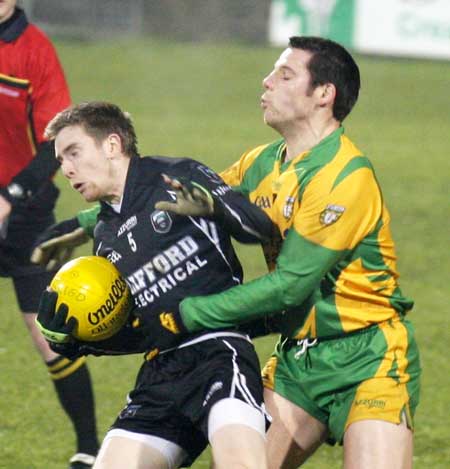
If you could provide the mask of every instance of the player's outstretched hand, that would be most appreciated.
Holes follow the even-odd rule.
[[[59,305],[58,309],[56,311],[56,306],[58,295],[56,292],[49,290],[45,290],[42,295],[38,309],[38,314],[36,320],[36,324],[43,335],[48,342],[59,343],[66,343],[73,340],[71,334],[77,325],[77,319],[71,316],[67,322],[67,317],[69,310],[67,305],[63,303]]]
[[[158,314],[140,314],[138,310],[132,323],[133,328],[141,332],[146,338],[147,349],[150,355],[154,356],[161,351],[170,349],[177,346],[188,332],[178,311],[174,312],[165,311]]]
[[[170,211],[180,215],[189,216],[198,216],[202,217],[214,215],[214,201],[213,197],[209,191],[198,183],[183,178],[175,179],[163,174],[164,180],[176,194],[176,202],[160,201],[155,204],[156,209],[166,211]]]
[[[89,236],[80,225],[77,218],[75,217],[53,225],[48,228],[37,238],[34,249],[31,256],[31,262],[40,265],[45,266],[47,270],[55,270],[61,266],[70,259],[75,248],[83,244],[89,240]]]

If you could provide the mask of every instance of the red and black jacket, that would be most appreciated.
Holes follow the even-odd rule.
[[[37,191],[43,183],[53,176],[58,167],[54,157],[53,146],[44,140],[44,131],[47,124],[56,114],[70,105],[70,95],[64,74],[53,45],[41,30],[28,22],[23,10],[16,8],[12,17],[0,25],[0,188],[4,188],[15,181],[23,186],[29,196]]]

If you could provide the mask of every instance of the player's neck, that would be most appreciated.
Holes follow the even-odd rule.
[[[130,163],[130,158],[126,157],[127,158],[121,158],[114,161],[111,167],[111,185],[110,190],[107,197],[103,197],[105,201],[113,205],[120,204],[124,194],[127,175]]]
[[[282,134],[286,143],[286,151],[284,161],[289,161],[301,154],[310,150],[333,132],[339,127],[340,123],[334,119],[332,119],[320,124],[315,124],[311,122],[305,122],[291,129],[286,130]]]

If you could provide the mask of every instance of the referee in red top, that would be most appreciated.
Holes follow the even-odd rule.
[[[49,283],[54,273],[29,263],[31,249],[37,236],[55,221],[53,211],[59,192],[51,180],[58,168],[52,145],[44,139],[43,133],[47,124],[55,114],[70,105],[70,95],[63,71],[54,48],[48,38],[36,26],[29,24],[23,10],[16,6],[16,0],[0,0],[0,276],[12,278],[17,300],[25,322],[35,345],[46,364],[61,404],[72,422],[77,436],[77,452],[70,461],[70,469],[82,469],[92,467],[98,447],[92,387],[89,373],[84,358],[71,361],[53,352],[35,326],[35,317],[41,293]]]

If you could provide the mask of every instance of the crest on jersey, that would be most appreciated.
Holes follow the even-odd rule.
[[[288,196],[286,199],[285,204],[283,207],[283,214],[284,216],[287,220],[291,218],[293,214],[294,206],[295,202],[295,198],[291,196]]]
[[[155,210],[151,215],[151,222],[154,230],[159,233],[167,233],[170,231],[172,224],[172,220],[168,212],[160,210]]]
[[[329,204],[320,214],[319,220],[321,224],[326,226],[330,225],[334,223],[341,217],[345,210],[345,207],[339,205]]]
[[[222,178],[216,173],[211,169],[203,165],[198,165],[197,168],[210,180],[214,183],[217,184],[222,184],[223,182]]]

